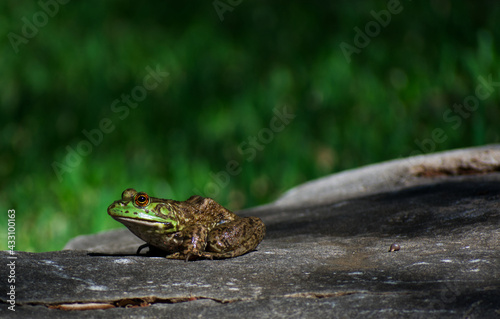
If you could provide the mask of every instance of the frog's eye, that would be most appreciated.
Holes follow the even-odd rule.
[[[143,207],[148,205],[150,200],[149,201],[149,196],[145,193],[138,193],[137,195],[136,193],[134,200],[136,205],[140,207]]]

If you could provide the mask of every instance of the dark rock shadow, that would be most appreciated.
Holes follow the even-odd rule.
[[[261,213],[268,229],[266,239],[299,235],[328,236],[360,236],[369,235],[406,236],[411,237],[429,233],[436,234],[445,233],[483,224],[496,225],[500,224],[500,182],[467,180],[458,182],[446,182],[424,186],[419,186],[397,191],[368,196],[330,204],[299,208],[283,209]]]

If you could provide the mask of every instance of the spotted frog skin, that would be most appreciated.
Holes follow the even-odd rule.
[[[262,240],[265,234],[265,226],[261,219],[254,217],[239,217],[219,204],[212,199],[194,195],[185,201],[178,201],[151,197],[146,193],[130,188],[122,192],[122,199],[115,202],[108,207],[108,214],[116,220],[122,223],[133,233],[147,243],[139,248],[138,252],[145,246],[152,246],[168,253],[167,258],[189,260],[201,258],[217,259],[234,257],[242,255],[255,249]]]

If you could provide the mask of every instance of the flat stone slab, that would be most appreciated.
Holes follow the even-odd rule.
[[[16,312],[9,311],[5,292],[1,295],[0,316],[50,318],[79,316],[102,317],[228,317],[371,318],[499,318],[500,311],[500,175],[494,168],[479,174],[443,174],[420,175],[428,181],[363,195],[321,200],[319,204],[271,204],[238,213],[261,217],[267,226],[267,235],[257,250],[240,257],[222,260],[201,260],[190,262],[134,254],[142,241],[125,229],[76,238],[66,246],[74,250],[40,253],[16,252]],[[399,243],[400,251],[388,252],[392,243]],[[8,268],[1,267],[0,276],[6,280]],[[94,307],[108,309],[88,310],[61,310],[78,308],[88,309]],[[6,252],[1,252],[5,265],[8,261]]]

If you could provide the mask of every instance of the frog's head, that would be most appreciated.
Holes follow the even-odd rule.
[[[175,210],[168,200],[162,200],[157,198],[151,197],[145,192],[137,192],[135,189],[129,188],[122,193],[122,199],[115,202],[108,207],[108,214],[116,220],[120,222],[132,230],[132,228],[141,228],[141,232],[146,229],[152,230],[153,229],[158,232],[172,232],[177,231],[178,225],[178,220],[176,217]]]

